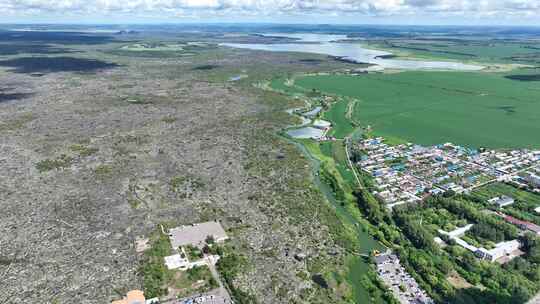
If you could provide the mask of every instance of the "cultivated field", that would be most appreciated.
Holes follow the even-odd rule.
[[[348,96],[359,99],[354,108],[353,119],[365,125],[369,125],[380,135],[398,137],[420,144],[429,145],[446,142],[452,142],[473,147],[505,148],[518,147],[540,147],[540,141],[537,136],[540,132],[539,116],[540,110],[538,82],[532,81],[522,81],[510,79],[501,74],[448,72],[404,72],[393,74],[371,74],[363,76],[334,75],[328,76],[311,76],[297,79],[296,85],[309,89],[317,89],[327,93]]]
[[[456,39],[449,38],[445,39],[399,39],[368,42],[368,46],[388,50],[399,57],[408,57],[434,59],[439,59],[489,63],[506,63],[535,64],[540,62],[540,49],[537,42],[525,40],[521,41],[504,40],[496,41],[485,41],[473,39]]]

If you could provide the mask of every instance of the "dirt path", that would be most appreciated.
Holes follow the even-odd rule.
[[[351,158],[349,152],[349,145],[350,137],[346,137],[345,140],[345,150],[348,164],[353,173],[356,180],[359,188],[362,189],[363,187],[363,186],[359,178],[355,167],[351,160]]]
[[[348,103],[347,110],[345,116],[348,120],[353,121],[352,116],[354,109],[357,103],[357,100],[353,100]]]

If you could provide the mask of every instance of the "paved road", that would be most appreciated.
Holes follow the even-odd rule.
[[[213,291],[212,294],[217,296],[218,301],[214,302],[207,302],[210,303],[223,303],[228,304],[233,303],[233,302],[228,291],[223,284],[221,280],[218,272],[215,265],[214,264],[209,262],[208,265],[211,272],[214,278],[218,283],[219,284],[219,288],[218,289]]]

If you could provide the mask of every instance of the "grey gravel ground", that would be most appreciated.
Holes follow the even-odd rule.
[[[299,155],[295,148],[277,140],[254,140],[257,134],[275,132],[279,124],[264,116],[271,110],[252,90],[218,81],[208,82],[207,72],[195,71],[193,67],[211,60],[226,70],[212,74],[217,79],[239,72],[235,67],[248,67],[247,74],[265,66],[274,69],[290,66],[290,58],[282,54],[245,57],[249,52],[225,52],[219,56],[173,59],[137,58],[107,55],[90,50],[77,56],[116,62],[118,67],[80,72],[45,72],[43,76],[15,72],[8,68],[0,68],[0,94],[12,94],[0,103],[0,303],[106,303],[133,288],[141,287],[135,243],[136,237],[143,237],[163,222],[183,224],[215,219],[223,222],[241,253],[247,256],[252,266],[237,279],[239,288],[255,295],[264,303],[315,302],[320,297],[310,281],[301,278],[296,274],[307,271],[306,264],[292,258],[298,252],[339,262],[340,248],[334,244],[327,228],[314,217],[322,206],[320,196],[300,183],[310,173],[306,162],[301,159],[287,165],[285,158]],[[40,172],[38,163],[47,160],[70,159],[63,168]],[[294,217],[283,204],[292,204],[299,210],[307,210],[306,218]],[[172,189],[171,182],[177,176],[183,180],[180,188]],[[261,168],[252,169],[255,161]],[[298,185],[289,189],[292,180]]]

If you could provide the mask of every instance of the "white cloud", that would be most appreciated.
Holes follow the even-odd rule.
[[[489,16],[493,17],[509,15],[536,16],[540,17],[540,0],[0,0],[0,13],[9,13],[13,15],[34,15],[39,16],[53,13],[58,14],[81,15],[89,14],[102,15],[118,14],[132,17],[150,13],[166,17],[183,16],[191,14],[204,15],[221,15],[238,16],[259,14],[264,15],[319,15],[338,16],[344,14],[355,14],[360,16],[427,15],[434,17],[450,14],[468,16]]]

